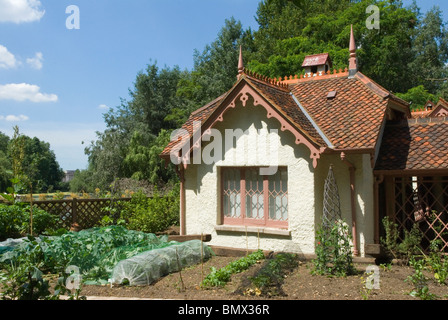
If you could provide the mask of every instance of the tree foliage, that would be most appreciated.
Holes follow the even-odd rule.
[[[8,136],[1,132],[0,133],[0,192],[5,191],[6,191],[7,188],[11,186],[10,180],[12,176],[11,175],[11,160],[8,155],[8,148],[9,140],[10,140]]]
[[[178,179],[171,164],[167,168],[158,156],[169,141],[169,134],[184,123],[192,112],[229,90],[236,82],[239,47],[243,47],[244,58],[246,67],[263,75],[271,77],[282,77],[302,73],[302,63],[306,55],[329,52],[335,69],[348,67],[350,26],[354,26],[359,70],[389,90],[412,102],[414,107],[422,106],[428,99],[436,100],[448,91],[447,79],[448,42],[446,29],[440,9],[436,6],[423,15],[415,4],[405,7],[401,0],[344,0],[340,1],[320,0],[261,0],[258,6],[256,16],[258,30],[244,29],[241,23],[233,18],[227,19],[214,41],[201,50],[196,50],[193,55],[194,67],[190,70],[180,70],[178,66],[161,68],[155,63],[150,63],[145,70],[137,74],[133,89],[129,91],[129,100],[122,99],[121,104],[104,115],[107,127],[86,150],[89,160],[88,171],[78,173],[71,189],[105,187],[118,178],[130,178],[147,181],[154,184],[174,182]],[[369,29],[366,22],[371,14],[367,9],[371,5],[378,6],[380,15],[380,29]]]
[[[14,179],[16,185],[21,184],[19,188],[21,192],[29,191],[30,185],[33,185],[33,192],[45,192],[54,190],[58,190],[61,186],[61,182],[64,174],[57,161],[56,156],[49,143],[40,140],[36,137],[32,138],[19,133],[19,127],[14,127],[15,131],[14,135],[11,139],[0,131],[0,192],[6,192],[8,187],[12,187],[11,179]]]

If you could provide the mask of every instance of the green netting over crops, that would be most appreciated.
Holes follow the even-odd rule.
[[[0,262],[13,263],[20,256],[29,255],[36,252],[40,253],[41,260],[39,264],[41,271],[57,273],[69,266],[74,266],[78,267],[85,283],[94,284],[104,284],[113,278],[112,273],[116,274],[116,267],[122,261],[157,249],[160,254],[141,264],[157,264],[158,268],[145,266],[144,270],[151,269],[153,273],[162,275],[166,274],[165,270],[176,271],[176,268],[166,268],[165,263],[160,262],[169,256],[173,261],[167,262],[170,266],[178,265],[177,261],[178,257],[182,267],[200,262],[201,256],[205,259],[209,257],[211,249],[199,241],[200,246],[198,247],[197,241],[191,241],[180,244],[177,242],[169,241],[167,236],[158,237],[153,234],[127,230],[127,228],[116,226],[100,228],[95,228],[78,232],[70,232],[58,237],[42,237],[35,239],[25,240],[13,249],[4,250],[4,254],[0,254]],[[178,247],[176,257],[169,253],[164,253],[164,248],[169,252],[173,251],[167,249],[173,246]],[[126,279],[140,277],[136,275],[126,274]],[[201,255],[201,248],[205,248],[203,254]],[[145,277],[153,278],[146,273]],[[157,272],[157,268],[162,269]]]

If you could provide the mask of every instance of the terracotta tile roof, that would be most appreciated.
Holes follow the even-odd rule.
[[[424,107],[419,110],[416,110],[411,113],[413,119],[419,118],[436,117],[444,117],[448,115],[448,102],[442,98],[439,98],[439,100],[437,104],[432,103],[429,99]]]
[[[302,113],[293,99],[287,85],[267,78],[263,79],[244,74],[243,79],[250,85],[276,109],[283,117],[287,119],[312,142],[319,147],[323,147],[327,146],[325,142],[304,114]],[[181,128],[185,130],[189,133],[190,138],[193,134],[193,122],[198,121],[204,123],[207,119],[212,118],[214,113],[219,113],[218,107],[235,88],[237,84],[231,90],[212,102],[192,113],[187,121]],[[160,155],[162,157],[168,157],[175,146],[180,148],[179,141],[171,141]],[[179,140],[182,140],[183,136],[179,136]]]
[[[434,118],[406,120],[399,123],[386,125],[380,150],[375,169],[377,171],[402,170],[409,170],[448,169],[448,145],[446,142],[446,134],[448,131],[448,117],[435,119]]]
[[[275,79],[269,79],[245,70],[240,79],[231,90],[214,101],[194,112],[182,128],[188,131],[190,138],[193,132],[193,121],[199,121],[204,122],[220,112],[220,106],[233,91],[241,81],[245,81],[275,108],[282,116],[307,137],[317,147],[329,147],[339,149],[374,149],[377,141],[389,101],[394,100],[400,104],[408,106],[406,102],[392,95],[386,90],[365,76],[358,72],[355,77],[349,78],[348,73],[341,70],[327,73],[321,76],[287,78],[283,81]],[[165,149],[161,156],[169,156],[171,149],[179,143],[173,140]],[[295,102],[293,95],[297,98],[300,106]],[[335,96],[328,98],[331,91]],[[328,141],[331,145],[324,141]]]
[[[311,139],[314,142],[321,146],[327,146],[324,140],[300,109],[292,97],[289,89],[283,88],[273,85],[252,77],[247,77],[250,83],[272,104],[281,112],[294,122],[295,126]]]
[[[389,92],[358,72],[355,77],[349,78],[348,73],[335,77],[316,77],[308,79],[302,79],[296,84],[291,86],[292,91],[300,102],[307,110],[317,124],[337,149],[355,148],[364,149],[371,149],[375,147],[388,103],[388,99],[392,97]],[[335,98],[328,98],[329,92],[335,92]]]
[[[428,115],[432,113],[432,110],[420,110],[416,111],[413,111],[411,112],[412,118],[416,119],[420,118],[424,118],[430,116]]]

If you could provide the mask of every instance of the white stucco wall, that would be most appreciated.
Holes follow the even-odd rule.
[[[358,249],[361,256],[365,256],[364,249],[365,244],[373,244],[374,230],[374,224],[373,188],[374,184],[372,168],[369,154],[346,154],[346,159],[355,166],[355,189],[356,225]],[[321,222],[323,207],[324,182],[327,177],[330,165],[333,165],[333,169],[339,192],[342,218],[352,227],[351,189],[350,188],[350,175],[348,167],[341,159],[340,152],[336,154],[325,154],[320,161],[316,170],[315,180],[316,192],[316,225],[319,226]]]
[[[185,172],[186,220],[185,226],[187,234],[212,234],[211,245],[247,249],[259,249],[314,254],[315,236],[315,228],[321,223],[324,183],[330,164],[333,164],[341,199],[341,207],[344,220],[351,224],[350,181],[348,168],[341,160],[339,155],[323,155],[318,163],[318,167],[314,170],[308,148],[294,143],[295,139],[291,133],[281,131],[279,122],[274,119],[267,119],[265,109],[260,106],[254,107],[249,105],[245,107],[238,106],[224,115],[224,122],[216,127],[224,138],[226,128],[239,128],[248,133],[236,140],[232,147],[223,151],[223,159],[211,164],[190,164]],[[266,234],[254,232],[236,231],[217,231],[216,226],[221,224],[221,205],[220,168],[228,166],[269,166],[273,161],[278,161],[278,165],[288,167],[288,211],[290,236]],[[370,165],[370,155],[347,155],[347,159],[356,166],[357,224],[359,250],[363,253],[365,243],[373,243],[373,177]],[[278,141],[278,157],[272,154],[263,154],[263,150],[271,150],[268,141]],[[207,150],[207,142],[203,142],[202,150]],[[278,132],[271,132],[275,128]],[[263,142],[269,145],[262,146]]]

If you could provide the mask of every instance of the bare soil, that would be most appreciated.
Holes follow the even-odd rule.
[[[200,287],[201,280],[210,272],[210,267],[220,268],[239,258],[231,257],[214,256],[205,263],[190,267],[177,273],[171,274],[148,286],[133,287],[129,286],[99,286],[83,285],[81,294],[85,296],[145,299],[201,300],[336,300],[421,300],[417,297],[413,297],[409,294],[413,289],[413,284],[405,279],[413,273],[413,269],[407,266],[394,265],[390,268],[380,267],[380,288],[370,290],[366,289],[366,272],[367,264],[356,264],[358,274],[342,278],[311,275],[312,262],[300,262],[298,267],[285,276],[281,294],[271,296],[255,295],[253,290],[247,290],[247,279],[255,274],[261,267],[261,263],[253,266],[248,270],[239,274],[233,275],[231,281],[223,288],[204,289]],[[448,299],[448,286],[438,284],[433,281],[428,281],[429,292],[444,300]]]

